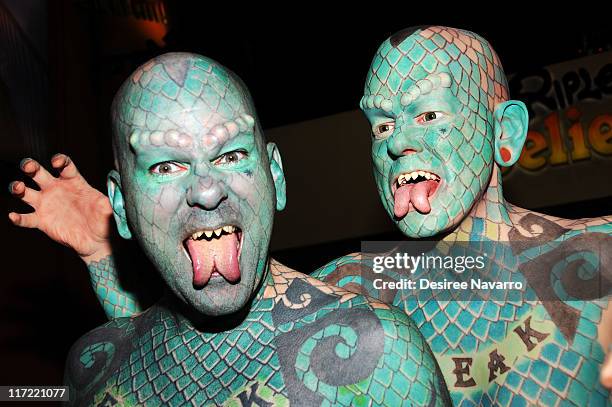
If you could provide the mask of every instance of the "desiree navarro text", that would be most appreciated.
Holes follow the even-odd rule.
[[[396,281],[385,281],[378,279],[373,280],[373,288],[379,290],[413,290],[418,289],[423,290],[427,289],[434,290],[521,290],[525,287],[521,281],[514,282],[510,281],[502,282],[490,281],[478,279],[470,279],[470,281],[450,281],[446,279],[442,281],[433,281],[422,278],[417,280],[403,279]]]

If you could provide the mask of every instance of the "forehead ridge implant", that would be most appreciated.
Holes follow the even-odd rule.
[[[429,75],[424,79],[418,81],[413,85],[410,88],[407,92],[402,95],[400,102],[402,106],[406,106],[413,102],[422,95],[426,95],[439,88],[450,88],[451,84],[451,78],[449,74],[445,72],[441,72],[441,73]]]
[[[151,145],[158,147],[165,145],[172,147],[179,147],[183,148],[192,146],[192,138],[188,134],[182,133],[176,130],[160,131],[159,130],[151,132],[138,129],[134,129],[130,135],[129,142],[132,148],[136,149],[140,147]]]
[[[237,136],[241,132],[254,131],[254,127],[255,119],[250,114],[241,114],[236,119],[227,121],[221,124],[215,126],[206,134],[202,138],[202,142],[206,145],[212,147],[212,146],[221,144],[225,142],[230,138]]]

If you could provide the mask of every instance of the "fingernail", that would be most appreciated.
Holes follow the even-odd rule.
[[[14,184],[18,181],[13,181],[11,182],[10,182],[8,186],[9,192],[11,195],[13,192],[13,188]]]
[[[19,166],[23,171],[24,166],[27,162],[32,160],[32,158],[26,157],[27,158],[23,158],[20,162]]]

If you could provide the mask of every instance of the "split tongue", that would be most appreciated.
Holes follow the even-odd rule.
[[[240,267],[238,261],[238,233],[232,233],[230,234],[224,234],[216,238],[196,240],[188,239],[187,246],[193,265],[193,285],[200,287],[206,285],[210,279],[213,271],[216,271],[224,277],[228,282],[232,283],[237,282],[240,278]]]
[[[395,203],[394,204],[394,213],[397,218],[402,218],[409,212],[411,203],[417,211],[423,214],[428,214],[431,210],[429,199],[430,194],[436,188],[437,182],[432,180],[425,181],[422,181],[415,184],[406,184],[399,187],[394,194]]]
[[[395,200],[394,207],[394,213],[397,218],[401,218],[405,216],[408,212],[410,203],[411,191],[415,184],[407,184],[399,187],[396,191],[394,196]]]

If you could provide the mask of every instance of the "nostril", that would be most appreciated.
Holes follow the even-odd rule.
[[[402,155],[409,155],[415,153],[417,153],[417,150],[409,148],[408,149],[404,149],[401,154]]]

